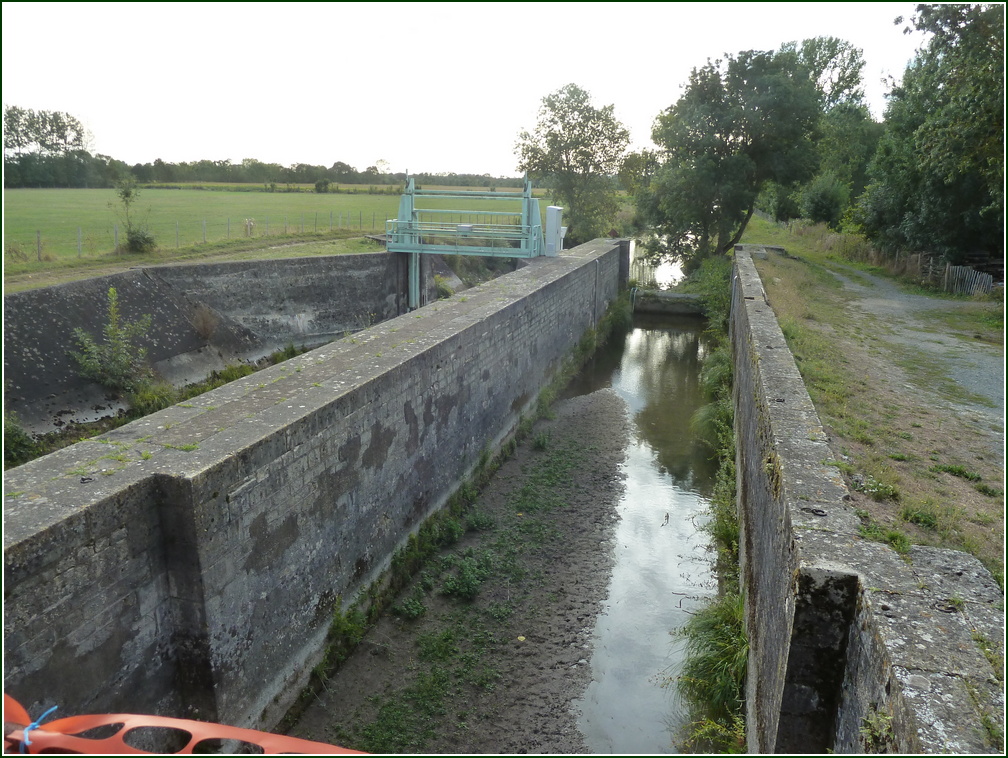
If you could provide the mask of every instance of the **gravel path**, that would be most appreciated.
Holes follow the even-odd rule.
[[[1000,433],[991,431],[989,449],[1004,463],[1005,375],[1004,346],[980,342],[974,336],[950,332],[947,327],[934,325],[932,313],[942,310],[952,311],[969,305],[968,301],[949,300],[907,293],[890,280],[837,264],[832,264],[831,273],[842,282],[847,293],[853,297],[849,305],[874,318],[880,329],[876,336],[896,351],[909,350],[919,353],[918,360],[927,361],[944,372],[947,377],[965,392],[963,397],[950,399],[937,393],[934,402],[945,406],[950,412],[973,418],[986,429],[1000,428]],[[985,401],[971,401],[966,395]]]

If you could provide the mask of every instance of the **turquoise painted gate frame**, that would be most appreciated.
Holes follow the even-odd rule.
[[[409,178],[401,199],[397,218],[386,221],[387,251],[409,254],[409,306],[411,310],[419,307],[419,255],[425,254],[466,255],[516,258],[531,258],[546,254],[538,199],[532,196],[531,182],[525,177],[523,192],[431,190],[416,189],[413,178]],[[436,207],[420,207],[417,202],[420,198],[441,199],[457,199],[520,203],[520,210],[448,209]],[[456,223],[453,218],[467,216],[477,216],[479,223]]]

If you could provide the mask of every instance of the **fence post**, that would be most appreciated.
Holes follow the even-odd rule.
[[[362,211],[359,211],[359,230],[362,230]]]
[[[288,219],[286,215],[284,217],[284,234],[286,235],[288,232]]]
[[[373,210],[372,219],[372,231],[376,230],[375,229],[375,222],[376,214]]]
[[[82,235],[81,228],[82,227],[78,226],[77,231],[77,240],[78,258],[80,258],[82,253]]]

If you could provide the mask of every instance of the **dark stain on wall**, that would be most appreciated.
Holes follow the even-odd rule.
[[[266,513],[260,513],[252,522],[250,526],[250,536],[253,541],[253,545],[243,566],[244,571],[263,571],[268,567],[275,564],[289,547],[298,539],[299,531],[297,516],[293,514],[288,515],[280,525],[271,529],[268,523]]]
[[[373,469],[385,463],[392,443],[396,435],[396,430],[390,427],[386,427],[376,420],[372,425],[371,430],[370,442],[362,457],[362,465],[368,469]]]
[[[419,426],[418,419],[411,404],[408,400],[404,402],[404,414],[405,422],[409,430],[408,437],[406,443],[406,453],[411,456],[417,451],[419,443]]]
[[[340,447],[337,453],[337,458],[339,462],[344,463],[348,466],[354,466],[360,454],[362,444],[360,434],[355,434],[348,437]]]
[[[352,580],[356,582],[361,580],[365,576],[366,576],[371,566],[372,562],[370,555],[364,554],[358,558],[355,562]]]

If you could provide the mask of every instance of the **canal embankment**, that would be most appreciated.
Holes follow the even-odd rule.
[[[512,436],[570,352],[595,326],[618,291],[623,258],[619,242],[601,240],[531,265],[450,299],[407,313],[192,399],[4,472],[5,687],[32,711],[55,704],[74,713],[131,711],[188,716],[242,726],[274,725],[318,664],[339,598],[351,599],[378,579],[428,516],[440,510],[461,483]]]
[[[974,556],[953,550],[914,545],[901,552],[870,537],[851,499],[824,428],[804,384],[752,260],[755,246],[736,246],[731,331],[733,349],[742,586],[746,597],[746,628],[750,650],[747,683],[747,735],[749,752],[898,752],[999,753],[1003,751],[1003,681],[1004,595],[993,576]]]

